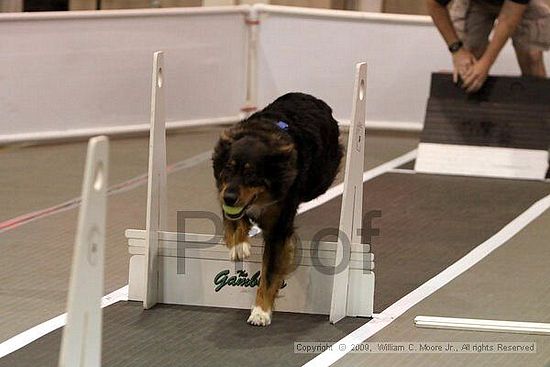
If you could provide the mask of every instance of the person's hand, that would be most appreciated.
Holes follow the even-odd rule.
[[[484,60],[480,60],[475,62],[473,66],[468,69],[463,77],[463,83],[462,87],[466,90],[467,93],[472,93],[478,91],[482,87],[486,80],[489,72],[490,66]]]
[[[461,48],[461,49],[454,53],[452,57],[453,61],[454,70],[453,71],[453,80],[455,84],[458,83],[458,77],[460,77],[463,81],[466,75],[466,74],[471,67],[475,64],[476,60],[475,56],[469,51],[465,48]]]

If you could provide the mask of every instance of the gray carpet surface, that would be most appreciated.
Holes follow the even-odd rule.
[[[121,302],[104,309],[104,329],[103,366],[121,367],[126,366],[209,366],[213,367],[250,366],[299,366],[311,359],[309,354],[294,354],[294,342],[315,341],[336,341],[366,322],[367,319],[347,318],[335,325],[328,323],[327,316],[278,313],[269,327],[263,328],[248,326],[245,321],[250,312],[243,310],[162,305],[158,305],[144,312],[141,303],[133,302]],[[0,366],[12,367],[41,366],[56,366],[61,338],[61,329],[49,334],[28,346],[0,359]]]
[[[382,212],[377,225],[382,234],[372,240],[375,255],[377,280],[375,300],[376,312],[380,311],[445,268],[492,235],[537,200],[550,193],[550,184],[541,182],[500,180],[446,176],[398,174],[386,174],[364,184],[366,211],[376,209]],[[333,341],[364,323],[366,319],[349,319],[335,327],[330,325],[324,316],[276,314],[273,328],[251,329],[244,323],[248,311],[211,309],[196,307],[162,306],[142,313],[140,304],[122,303],[105,309],[105,366],[149,366],[162,361],[161,365],[194,365],[254,366],[260,364],[268,366],[297,366],[310,359],[311,355],[293,354],[292,348],[294,341]],[[55,332],[1,360],[0,364],[30,363],[55,361],[59,342],[59,332]],[[339,198],[302,215],[298,218],[299,231],[304,238],[321,228],[338,225]],[[218,346],[204,354],[204,346],[222,341],[212,336],[222,334],[221,338],[239,349],[237,354]],[[146,348],[162,349],[162,356],[153,352],[143,353],[141,345],[143,338],[152,342]],[[179,338],[190,333],[195,336],[170,349],[173,344],[165,339]],[[257,345],[258,333],[269,333],[265,338],[266,346]],[[156,320],[144,325],[144,320]],[[258,351],[261,356],[261,363],[256,356]]]
[[[449,342],[535,342],[537,352],[533,354],[505,354],[501,353],[452,355],[446,354],[373,354],[367,355],[349,354],[334,365],[339,367],[350,366],[364,367],[371,366],[383,367],[398,366],[437,366],[454,367],[469,366],[492,367],[550,367],[550,336],[503,333],[426,329],[416,328],[412,320],[419,315],[550,323],[550,251],[549,241],[550,235],[550,210],[544,213],[511,239],[478,263],[405,313],[391,324],[366,341],[373,342],[429,342],[434,341]]]
[[[0,234],[0,244],[4,251],[0,259],[0,334],[1,342],[38,324],[65,312],[67,291],[75,234],[78,209],[71,209],[27,224]],[[105,292],[108,293],[127,284],[129,256],[124,231],[128,228],[144,229],[145,224],[146,184],[128,191],[109,196],[107,218],[106,245]],[[177,230],[176,214],[178,210],[199,210],[211,212],[221,215],[217,199],[210,161],[206,160],[198,165],[172,173],[168,177],[168,230]],[[50,203],[52,198],[44,198],[43,182],[56,190],[56,197],[63,200],[79,194],[82,173],[77,161],[69,159],[63,164],[57,163],[49,167],[52,173],[50,178],[42,180],[31,180],[22,162],[32,159],[19,159],[18,170],[12,172],[14,182],[10,188],[25,201],[18,208],[40,209],[44,199]],[[146,173],[147,139],[137,138],[112,143],[127,145],[121,157],[112,149],[111,182]],[[392,136],[369,134],[366,141],[366,168],[369,169],[414,149],[418,140],[409,136]],[[200,148],[207,152],[214,145],[219,132],[206,131],[173,136],[168,139],[168,161],[172,163],[190,158]],[[189,231],[210,233],[214,230],[208,221],[190,221]],[[59,145],[48,145],[41,148],[51,156],[55,156]],[[27,194],[17,193],[19,182],[32,188]],[[10,190],[0,190],[0,200],[10,200]],[[61,174],[63,170],[79,173],[70,179],[66,179]],[[31,154],[22,149],[11,153]],[[13,208],[5,211],[15,213],[19,209]],[[128,162],[128,169],[124,168],[124,162]],[[32,153],[33,159],[38,157]],[[342,175],[336,181],[341,181]]]
[[[363,210],[364,214],[363,229],[371,228],[379,234],[363,240],[372,245],[375,261],[376,286],[375,291],[375,312],[380,312],[406,294],[450,265],[487,239],[520,214],[536,201],[550,193],[550,182],[526,181],[437,175],[387,173],[366,183],[363,190],[364,198]],[[311,238],[321,229],[338,227],[341,196],[297,218],[299,231],[304,238]],[[367,220],[371,212],[372,220]]]

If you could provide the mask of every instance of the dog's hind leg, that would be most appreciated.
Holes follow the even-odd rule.
[[[228,220],[224,218],[224,241],[229,250],[230,257],[232,261],[244,260],[250,256],[250,248],[249,237],[248,235],[252,225],[247,217],[243,217],[242,219],[235,221]]]
[[[257,326],[268,326],[271,322],[271,316],[275,299],[280,288],[283,284],[285,278],[291,271],[293,265],[295,242],[293,236],[291,235],[281,242],[275,243],[266,241],[263,258],[260,282],[256,297],[255,304],[248,319],[248,323]]]

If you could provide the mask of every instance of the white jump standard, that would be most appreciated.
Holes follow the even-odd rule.
[[[82,202],[78,218],[78,225],[73,257],[67,307],[67,322],[63,332],[59,362],[59,367],[97,367],[101,366],[102,317],[101,302],[104,290],[104,258],[106,218],[106,201],[109,159],[108,154],[109,145],[107,137],[96,137],[89,140],[82,190]]]
[[[250,257],[240,264],[231,261],[228,248],[221,243],[222,236],[171,232],[166,232],[166,147],[163,98],[163,85],[160,73],[162,66],[162,52],[156,52],[153,70],[153,80],[147,211],[146,230],[129,229],[125,231],[131,256],[129,270],[129,300],[142,301],[145,309],[150,308],[159,303],[249,309],[253,305],[256,294],[255,288],[259,285],[263,246],[252,242]],[[358,64],[353,107],[352,123],[349,138],[343,199],[340,221],[340,229],[351,241],[351,249],[344,249],[343,245],[350,241],[312,243],[304,241],[296,247],[297,258],[296,269],[286,280],[275,303],[276,311],[330,315],[330,321],[334,323],[346,316],[370,317],[373,313],[374,281],[374,259],[369,245],[361,244],[357,234],[361,225],[365,121],[366,64]],[[178,273],[178,264],[183,262],[185,271]],[[338,274],[333,271],[338,266]]]

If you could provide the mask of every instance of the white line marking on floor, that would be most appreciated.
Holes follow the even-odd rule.
[[[31,343],[41,337],[65,325],[65,321],[66,314],[63,314],[36,326],[17,335],[0,344],[0,358],[21,348]],[[380,165],[363,173],[363,182],[368,181],[389,171],[394,168],[410,161],[416,157],[416,149],[401,156]],[[330,188],[326,193],[315,199],[300,206],[298,213],[300,214],[321,205],[342,194],[343,190],[343,183]],[[102,302],[102,308],[122,300],[127,300],[128,287],[127,285],[103,297]],[[209,158],[212,152],[205,152],[187,160],[178,163],[172,166],[171,172],[190,167],[190,164],[197,164],[203,161],[202,156],[208,153]],[[118,185],[110,189],[119,193],[122,189],[127,190],[140,185],[132,181],[143,177],[147,178],[146,174],[125,182],[130,183],[119,190]]]
[[[476,264],[496,249],[508,241],[530,223],[550,208],[550,194],[535,203],[529,208],[509,223],[493,236],[472,250],[456,262],[387,308],[381,314],[375,314],[372,320],[334,344],[339,346],[346,343],[345,351],[340,351],[338,347],[332,351],[328,350],[322,353],[307,363],[302,367],[325,367],[331,365],[346,355],[351,349],[351,345],[361,343],[388,325],[404,313],[466,271]]]
[[[0,222],[0,234],[16,228],[27,223],[72,209],[79,207],[81,202],[81,197],[77,197],[60,204],[47,208],[25,214]],[[213,151],[206,151],[190,158],[167,166],[167,173],[172,173],[195,166],[210,159]],[[128,191],[135,188],[143,185],[147,183],[147,174],[142,174],[121,183],[111,186],[108,191],[108,195],[113,195]]]
[[[66,313],[65,313],[42,323],[1,343],[0,346],[0,358],[4,357],[9,354],[29,344],[47,334],[65,325],[66,321]],[[128,285],[116,290],[102,298],[102,308],[106,307],[120,301],[124,301],[128,299]]]
[[[417,173],[416,171],[407,169],[401,169],[395,168],[397,169],[393,169],[387,172],[391,173],[408,174],[413,174],[413,175]]]
[[[363,177],[363,183],[390,171],[416,158],[417,150],[415,149],[407,153],[394,159],[384,163],[370,170],[364,172]],[[298,215],[312,209],[325,203],[342,194],[343,190],[343,182],[338,185],[334,186],[322,195],[308,202],[301,205],[298,210]]]

